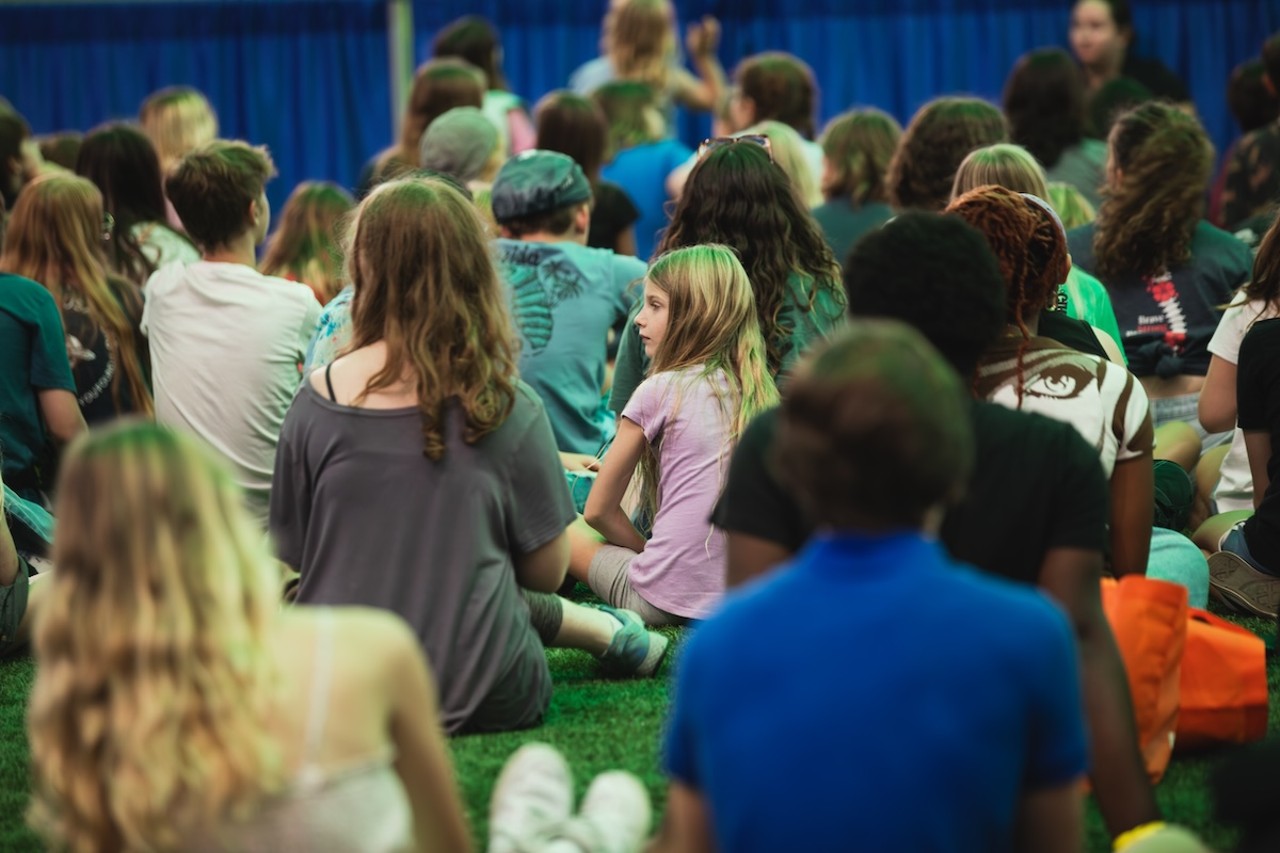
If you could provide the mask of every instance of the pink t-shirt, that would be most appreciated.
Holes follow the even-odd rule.
[[[630,565],[630,584],[646,601],[667,612],[693,619],[705,618],[715,609],[725,589],[725,534],[708,521],[721,490],[730,452],[728,404],[720,401],[729,394],[724,374],[702,377],[700,367],[657,374],[641,382],[621,415],[640,426],[650,444],[656,448],[659,462],[658,509],[649,543]]]

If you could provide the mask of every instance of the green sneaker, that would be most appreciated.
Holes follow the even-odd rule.
[[[647,630],[641,617],[633,611],[600,605],[598,609],[612,616],[621,624],[614,636],[607,651],[599,659],[605,674],[611,677],[649,677],[655,674],[668,648],[669,640],[661,634]]]

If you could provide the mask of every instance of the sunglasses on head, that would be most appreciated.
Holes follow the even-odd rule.
[[[707,138],[701,143],[696,155],[700,159],[709,152],[720,148],[738,143],[748,143],[762,147],[773,162],[773,155],[770,141],[767,136],[758,134],[745,134],[747,135]]]

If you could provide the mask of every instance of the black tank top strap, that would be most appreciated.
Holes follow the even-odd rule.
[[[326,366],[324,375],[329,397],[333,402],[337,402],[331,379],[331,374],[332,362]]]

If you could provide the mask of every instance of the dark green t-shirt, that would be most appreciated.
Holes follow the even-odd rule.
[[[21,493],[39,485],[34,471],[46,445],[45,429],[40,414],[37,392],[46,389],[62,389],[75,393],[76,388],[68,360],[64,330],[55,300],[43,286],[26,278],[0,273],[0,451],[3,455],[3,478],[14,490]]]

